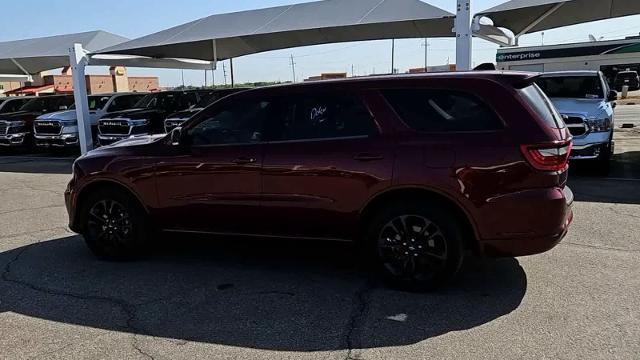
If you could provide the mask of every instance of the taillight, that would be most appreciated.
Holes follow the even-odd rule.
[[[560,171],[566,169],[571,151],[572,143],[570,142],[563,142],[563,143],[548,145],[525,145],[521,146],[522,152],[527,160],[535,169],[543,171]]]

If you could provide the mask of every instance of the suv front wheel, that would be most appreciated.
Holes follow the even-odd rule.
[[[368,231],[368,243],[377,266],[386,280],[393,286],[403,290],[420,292],[431,290],[445,284],[455,276],[461,267],[464,255],[463,246],[463,234],[454,214],[440,206],[433,206],[423,203],[404,203],[388,206],[373,218]]]
[[[83,220],[83,236],[90,250],[100,259],[115,261],[129,260],[139,256],[144,248],[148,234],[148,227],[146,215],[137,203],[125,192],[115,189],[105,188],[90,195],[88,199],[84,202],[80,212]]]

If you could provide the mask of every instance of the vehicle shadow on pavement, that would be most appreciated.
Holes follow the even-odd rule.
[[[12,156],[11,157],[5,156],[0,158],[0,172],[13,173],[49,174],[71,174],[72,171],[71,167],[75,159],[72,157],[48,158],[44,157],[40,158],[36,157]]]
[[[415,294],[391,290],[376,281],[357,261],[353,247],[345,244],[247,240],[204,241],[173,236],[170,242],[145,260],[129,263],[109,263],[96,260],[87,250],[80,237],[69,237],[35,244],[1,253],[0,312],[12,312],[56,322],[165,338],[177,346],[191,341],[249,348],[285,351],[320,351],[397,346],[412,344],[453,331],[473,328],[490,322],[515,310],[521,302],[527,289],[526,275],[516,259],[475,261],[467,266],[456,283],[449,288],[426,294]]]

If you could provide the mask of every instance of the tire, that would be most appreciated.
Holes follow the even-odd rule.
[[[610,174],[611,168],[611,163],[613,155],[613,141],[610,141],[607,145],[602,148],[599,156],[597,160],[597,170],[599,174],[605,176]]]
[[[118,189],[104,188],[90,194],[81,207],[80,213],[82,217],[82,234],[89,249],[100,259],[111,261],[125,261],[137,259],[143,252],[148,241],[148,236],[150,228],[146,214],[132,196]]]
[[[411,292],[425,292],[441,287],[451,281],[461,268],[464,257],[463,228],[454,212],[436,203],[429,204],[427,200],[425,203],[410,202],[396,203],[386,207],[373,217],[367,232],[367,244],[375,265],[384,278],[392,287]]]

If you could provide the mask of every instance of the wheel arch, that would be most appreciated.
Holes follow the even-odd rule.
[[[76,210],[77,212],[74,221],[74,228],[81,229],[83,221],[83,214],[79,212],[83,207],[89,195],[97,191],[105,189],[111,189],[122,192],[133,199],[136,204],[149,217],[149,211],[140,198],[131,188],[116,180],[108,179],[99,179],[91,182],[82,187],[78,192],[76,203]]]
[[[448,195],[436,190],[417,186],[411,186],[407,187],[393,188],[376,195],[370,199],[360,213],[361,226],[366,226],[375,214],[386,205],[394,202],[423,200],[432,203],[436,203],[447,208],[454,213],[456,217],[464,227],[465,241],[465,246],[475,253],[480,253],[479,235],[476,226],[467,210],[455,200]]]

